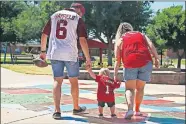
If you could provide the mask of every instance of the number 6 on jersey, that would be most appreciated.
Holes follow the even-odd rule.
[[[69,23],[65,20],[59,20],[58,22],[57,20],[56,33],[56,38],[61,39],[65,39],[67,34],[67,30],[65,26],[67,26],[67,23]]]

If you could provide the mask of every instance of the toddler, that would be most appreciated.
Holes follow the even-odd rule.
[[[93,69],[89,68],[87,69],[91,77],[98,83],[97,96],[98,103],[99,109],[99,117],[103,117],[103,108],[105,105],[106,102],[107,104],[107,106],[110,107],[111,115],[111,117],[116,117],[115,110],[115,104],[114,89],[119,88],[121,83],[122,82],[114,81],[113,79],[109,78],[110,74],[110,72],[108,68],[101,68],[99,74],[100,75],[95,75],[95,73],[91,70]]]

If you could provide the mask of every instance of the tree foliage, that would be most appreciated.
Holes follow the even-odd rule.
[[[63,8],[62,7],[62,6],[57,5],[57,3],[52,1],[42,1],[38,3],[28,2],[29,1],[23,2],[11,2],[5,1],[7,2],[3,2],[2,7],[3,12],[2,13],[1,18],[2,24],[2,41],[14,41],[25,42],[32,39],[34,40],[40,38],[42,29],[51,15],[55,12]]]
[[[6,1],[2,1],[0,2],[1,10],[1,24],[0,31],[2,43],[4,41],[8,41],[12,42],[16,40],[16,36],[15,32],[13,28],[14,27],[13,23],[12,23],[15,18],[24,10],[27,8],[26,4],[23,2]]]
[[[115,39],[115,34],[118,27],[121,22],[128,22],[132,24],[135,30],[139,30],[140,31],[144,30],[145,25],[147,25],[149,21],[149,17],[151,16],[152,12],[150,8],[149,2],[135,1],[130,2],[128,1],[114,1],[104,2],[98,1],[90,2],[88,1],[83,3],[85,5],[86,9],[85,22],[88,28],[89,32],[93,39],[94,38],[98,38],[101,42],[106,43],[107,43],[109,47],[108,52],[108,64],[112,66],[112,44],[114,37]]]
[[[162,12],[158,12],[156,16],[153,19],[153,23],[148,26],[147,28],[147,32],[149,36],[152,40],[156,42],[157,45],[162,46],[169,48],[171,48],[177,53],[178,57],[178,68],[180,68],[181,62],[181,58],[182,58],[184,54],[185,53],[180,54],[179,51],[180,49],[184,49],[184,53],[185,52],[186,47],[184,46],[186,45],[185,38],[185,26],[186,22],[185,17],[185,10],[183,10],[182,6],[173,6],[162,10]]]

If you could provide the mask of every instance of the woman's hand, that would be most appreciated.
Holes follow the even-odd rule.
[[[160,67],[160,64],[159,59],[155,59],[155,67],[158,68]]]
[[[118,81],[118,77],[116,76],[114,76],[114,81],[118,82],[116,81]]]

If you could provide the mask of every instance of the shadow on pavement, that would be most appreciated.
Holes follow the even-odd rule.
[[[64,116],[66,117],[60,117],[62,118],[57,120],[69,120],[79,122],[88,122],[88,120],[81,118],[74,117],[68,116]]]

